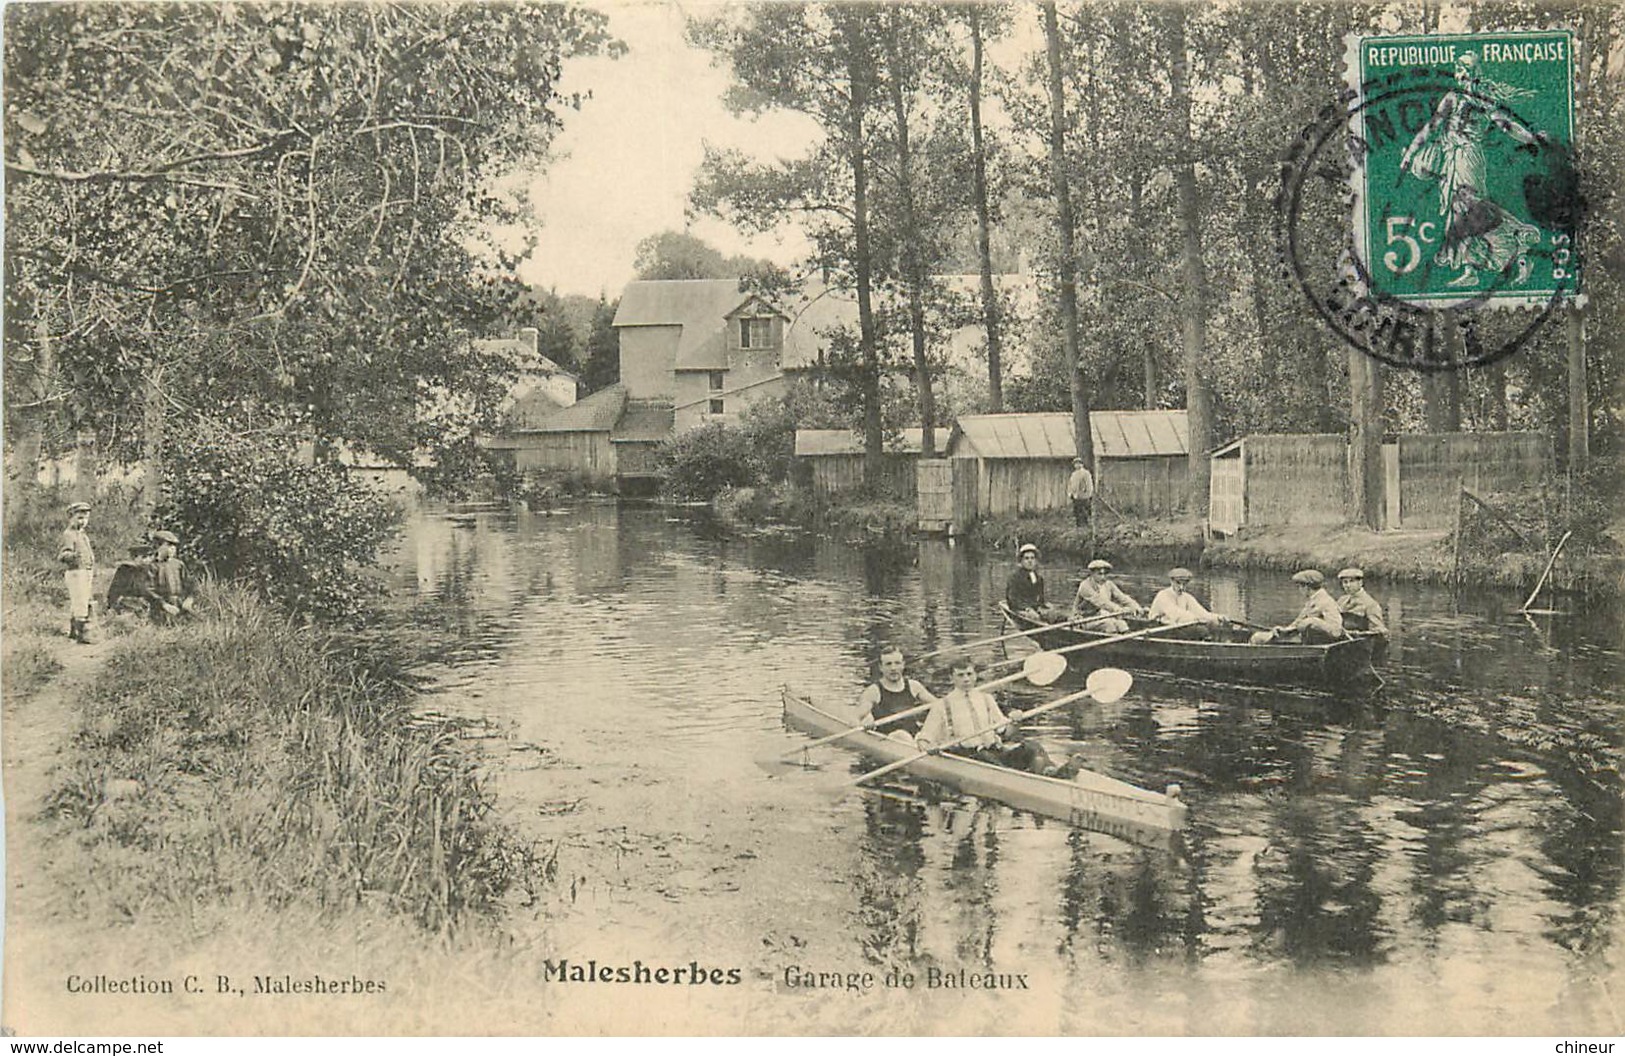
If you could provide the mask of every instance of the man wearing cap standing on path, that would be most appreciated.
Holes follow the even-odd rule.
[[[1292,581],[1299,586],[1304,602],[1298,617],[1289,625],[1255,633],[1251,639],[1251,644],[1268,644],[1290,640],[1300,641],[1304,644],[1326,644],[1346,637],[1341,614],[1336,602],[1324,588],[1324,576],[1317,570],[1309,569],[1293,574]]]
[[[1030,619],[1035,619],[1047,624],[1066,620],[1066,615],[1050,607],[1047,601],[1044,579],[1038,572],[1039,550],[1034,544],[1028,543],[1018,547],[1018,566],[1007,579],[1005,604],[1013,611]]]
[[[1388,633],[1381,605],[1363,587],[1363,570],[1351,567],[1338,572],[1338,579],[1344,593],[1336,600],[1346,631],[1367,631],[1386,637]]]
[[[1067,489],[1073,512],[1075,526],[1081,528],[1089,527],[1091,523],[1092,504],[1095,488],[1093,476],[1081,458],[1075,458],[1072,463],[1074,467],[1068,481]]]
[[[179,539],[173,532],[159,530],[152,535],[156,550],[142,594],[149,602],[153,622],[160,625],[168,625],[183,614],[191,615],[194,607],[191,578],[184,564],[176,555]]]
[[[86,502],[76,502],[67,507],[68,524],[60,536],[58,559],[65,567],[64,578],[69,597],[70,619],[70,638],[83,644],[92,644],[94,639],[92,603],[92,583],[95,565],[95,555],[88,536],[87,529],[91,507]]]
[[[1187,590],[1194,573],[1185,568],[1176,567],[1168,573],[1170,585],[1158,592],[1151,605],[1148,614],[1149,618],[1166,625],[1199,622],[1202,626],[1184,628],[1174,634],[1179,637],[1211,638],[1215,627],[1224,621],[1224,617],[1210,612]]]
[[[1103,559],[1094,559],[1087,565],[1088,573],[1079,584],[1073,603],[1074,618],[1101,615],[1115,617],[1091,621],[1089,628],[1114,634],[1127,632],[1128,628],[1126,621],[1116,617],[1120,614],[1140,616],[1144,613],[1143,607],[1108,578],[1113,566]]]

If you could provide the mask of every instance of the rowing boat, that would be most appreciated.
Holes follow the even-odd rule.
[[[1029,773],[949,752],[919,758],[906,769],[913,775],[1083,829],[1107,834],[1136,843],[1163,846],[1185,826],[1188,810],[1175,784],[1164,793],[1152,792],[1086,769],[1070,781]],[[852,727],[853,718],[823,709],[788,686],[782,691],[785,723],[821,738]],[[916,754],[912,744],[869,730],[855,730],[835,741],[881,762],[894,762]]]
[[[1233,626],[1214,627],[1212,640],[1158,635],[1097,645],[1087,651],[1097,664],[1110,663],[1136,670],[1191,675],[1222,681],[1307,684],[1333,688],[1347,686],[1371,670],[1373,650],[1380,636],[1359,633],[1343,640],[1325,644],[1279,643],[1252,645],[1249,631]],[[1033,630],[1031,636],[1045,650],[1059,650],[1114,637],[1110,632],[1080,626],[1033,631],[1044,624],[1019,614],[1001,602],[1001,611],[1019,629]]]

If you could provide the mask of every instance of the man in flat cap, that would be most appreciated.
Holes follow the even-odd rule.
[[[1294,574],[1291,579],[1299,587],[1304,603],[1297,618],[1289,625],[1276,627],[1269,631],[1257,631],[1251,638],[1252,644],[1267,644],[1292,640],[1306,644],[1326,644],[1346,637],[1341,614],[1336,602],[1324,588],[1324,575],[1317,570],[1307,569]]]
[[[1006,592],[1006,604],[1011,610],[1028,618],[1047,623],[1064,621],[1066,616],[1050,606],[1047,601],[1044,579],[1038,572],[1039,550],[1035,544],[1027,543],[1018,547],[1018,566],[1007,579]]]
[[[1149,618],[1166,625],[1197,623],[1201,626],[1184,628],[1175,636],[1211,638],[1214,629],[1224,618],[1207,610],[1187,589],[1194,575],[1188,568],[1176,567],[1168,572],[1169,586],[1161,590],[1154,598],[1148,614]]]
[[[1340,570],[1337,577],[1344,593],[1336,600],[1346,629],[1352,631],[1367,631],[1386,637],[1388,633],[1380,603],[1363,588],[1364,571],[1354,566]]]
[[[92,644],[94,637],[92,598],[92,582],[95,566],[95,554],[87,533],[91,507],[87,502],[75,502],[66,507],[67,524],[60,536],[58,560],[64,567],[64,580],[68,591],[70,615],[70,638],[83,644]]]
[[[176,555],[179,540],[175,533],[160,529],[152,534],[155,552],[142,593],[149,603],[153,623],[166,626],[183,615],[191,615],[194,610],[193,588],[190,575],[184,564]]]
[[[1089,561],[1087,575],[1081,580],[1074,599],[1073,615],[1076,619],[1097,616],[1107,617],[1089,622],[1090,629],[1122,634],[1128,630],[1128,623],[1120,616],[1127,615],[1141,616],[1144,612],[1143,606],[1118,587],[1110,578],[1112,564],[1102,559]]]

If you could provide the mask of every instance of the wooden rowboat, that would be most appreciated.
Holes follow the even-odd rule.
[[[1093,664],[1112,664],[1134,670],[1171,673],[1217,680],[1270,684],[1288,683],[1334,689],[1357,685],[1372,672],[1373,650],[1380,636],[1362,633],[1330,644],[1279,643],[1253,646],[1250,632],[1240,627],[1215,627],[1212,640],[1157,635],[1100,645],[1087,651]],[[1109,632],[1082,627],[1035,631],[1031,636],[1045,650],[1057,650],[1113,637]],[[1019,629],[1032,629],[1043,625],[1000,604],[1001,612]]]
[[[906,769],[913,775],[1083,829],[1104,833],[1139,844],[1164,848],[1186,824],[1188,808],[1180,798],[1178,785],[1170,785],[1166,793],[1152,792],[1091,771],[1083,771],[1070,781],[1020,771],[948,752],[919,759]],[[854,725],[851,716],[824,710],[788,686],[782,691],[785,723],[817,736],[829,736]],[[835,741],[880,762],[893,762],[916,754],[912,745],[870,730],[857,730]]]

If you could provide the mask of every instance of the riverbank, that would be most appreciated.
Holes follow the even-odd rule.
[[[967,537],[974,545],[1013,552],[1021,543],[1035,543],[1047,554],[1086,559],[1101,556],[1129,565],[1183,564],[1239,570],[1255,569],[1289,571],[1313,566],[1331,572],[1350,565],[1363,568],[1371,579],[1531,590],[1540,578],[1552,553],[1512,539],[1474,539],[1461,546],[1450,529],[1376,532],[1352,526],[1302,526],[1251,529],[1231,538],[1208,537],[1200,519],[1142,520],[1102,516],[1091,529],[1076,527],[1065,513],[1056,512],[978,522]],[[820,505],[804,492],[789,487],[728,489],[712,503],[719,521],[732,531],[758,533],[787,525],[852,543],[877,538],[899,539],[919,535],[914,505],[894,498],[858,498]],[[1571,544],[1552,566],[1548,588],[1625,598],[1625,549],[1606,531],[1587,544]]]
[[[335,633],[295,624],[240,588],[212,588],[201,599],[202,617],[179,628],[157,629],[136,613],[103,618],[100,641],[87,647],[66,639],[55,583],[11,561],[6,568],[4,737],[8,875],[5,1024],[21,1033],[285,1033],[289,1021],[332,1034],[481,1028],[461,1007],[435,1011],[447,985],[480,973],[501,993],[512,939],[501,932],[506,910],[536,903],[552,872],[550,859],[493,809],[481,746],[467,736],[472,720],[422,713],[406,647],[399,638]],[[227,1005],[217,987],[222,974],[247,996],[267,1000]]]

